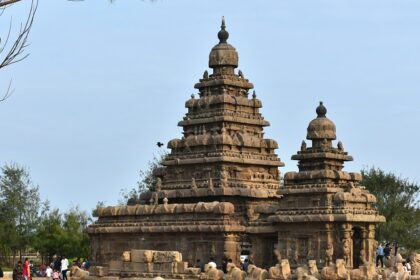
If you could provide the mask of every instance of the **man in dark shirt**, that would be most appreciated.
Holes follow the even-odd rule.
[[[387,243],[383,251],[384,252],[384,256],[387,260],[388,259],[390,258],[391,250],[390,243]]]
[[[54,262],[54,267],[53,269],[57,271],[61,271],[61,263],[60,256],[59,258],[58,256]]]

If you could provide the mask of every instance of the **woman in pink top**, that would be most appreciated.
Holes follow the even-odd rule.
[[[28,258],[25,258],[23,273],[24,278],[25,280],[29,280],[31,279],[30,274],[30,268]]]

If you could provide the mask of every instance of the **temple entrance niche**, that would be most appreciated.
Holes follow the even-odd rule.
[[[352,241],[353,246],[352,250],[353,254],[353,266],[354,268],[358,268],[362,263],[361,260],[360,255],[362,248],[362,241],[363,243],[362,236],[362,229],[359,227],[354,227],[352,230]]]

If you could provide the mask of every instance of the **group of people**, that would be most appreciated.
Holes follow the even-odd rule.
[[[31,280],[32,276],[31,272],[33,267],[33,263],[31,260],[30,262],[28,258],[25,258],[23,264],[21,260],[20,259],[13,270],[13,276],[12,274],[13,280]]]
[[[378,267],[380,262],[382,269],[384,266],[384,262],[389,259],[390,259],[392,248],[390,243],[386,243],[386,245],[384,242],[380,243],[376,250],[376,266]],[[404,261],[403,262],[404,270],[410,273],[411,273],[411,269],[410,260],[408,259]],[[397,250],[397,248],[394,249]]]
[[[69,270],[69,260],[64,256],[62,257],[57,257],[51,264],[47,266],[43,264],[39,267],[38,276],[50,278],[54,280],[68,280],[67,274]],[[34,273],[34,269],[33,262],[28,260],[26,257],[23,263],[19,260],[15,267],[13,271],[13,280],[31,280],[31,275],[35,274]],[[90,262],[87,258],[81,262],[80,258],[77,258],[72,265],[77,266],[87,271],[90,267]]]

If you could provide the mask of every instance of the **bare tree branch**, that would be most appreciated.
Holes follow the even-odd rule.
[[[31,4],[27,18],[25,24],[20,26],[19,34],[16,39],[7,52],[2,60],[0,60],[0,69],[18,62],[26,58],[29,54],[24,54],[25,50],[28,45],[28,37],[33,24],[34,19],[35,15],[38,5],[38,0],[31,0]],[[0,54],[6,51],[8,44],[12,28],[12,21],[11,19],[9,26],[8,34],[4,43],[2,41],[0,37]],[[1,15],[8,6],[18,2],[22,0],[0,0],[0,9],[2,10]],[[12,80],[10,80],[7,90],[4,95],[0,99],[0,103],[8,98],[13,94],[14,90],[11,89]]]
[[[4,8],[8,5],[14,4],[14,3],[22,1],[20,0],[0,0],[0,8]]]
[[[25,25],[21,26],[19,34],[17,38],[0,64],[0,69],[4,67],[20,61],[26,58],[30,54],[22,55],[28,45],[27,41],[34,19],[38,4],[38,0],[32,0],[31,5],[27,19]],[[8,0],[11,1],[17,1],[15,0]],[[3,50],[4,48],[6,46],[3,46]]]
[[[12,80],[10,80],[6,93],[0,98],[0,102],[1,102],[7,99],[14,93],[14,89],[11,89]]]

